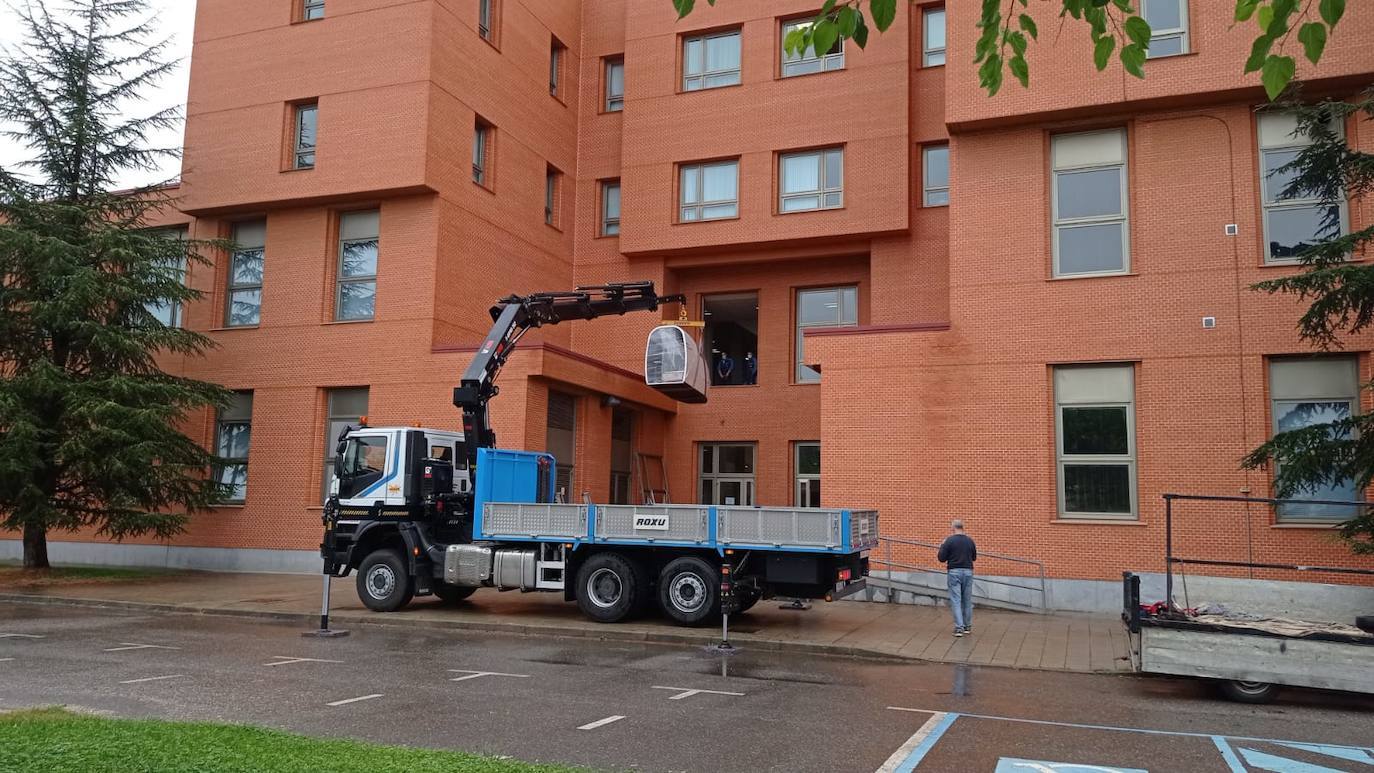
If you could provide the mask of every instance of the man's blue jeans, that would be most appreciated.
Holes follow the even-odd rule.
[[[961,629],[967,628],[971,626],[973,607],[973,570],[965,568],[949,569],[948,579],[949,603],[953,614],[955,627]]]

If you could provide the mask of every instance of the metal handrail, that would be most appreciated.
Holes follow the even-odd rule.
[[[917,540],[883,536],[878,536],[879,543],[886,543],[885,558],[875,560],[888,568],[886,580],[890,583],[896,582],[893,576],[894,568],[949,576],[949,571],[893,561],[892,556],[892,545],[896,544],[937,549],[941,545]],[[1024,558],[995,553],[979,551],[982,556],[1035,566],[1038,571],[1039,587],[975,576],[975,582],[990,583],[1019,589],[1039,592],[1041,596],[1041,609],[1048,609],[1048,599],[1045,566],[1043,562]],[[888,597],[889,603],[894,599],[890,593]]]
[[[1043,568],[1045,564],[1040,561],[979,550],[978,555],[984,556],[1037,566]],[[939,550],[940,544],[900,538],[880,536],[878,540],[901,544],[933,548]]]

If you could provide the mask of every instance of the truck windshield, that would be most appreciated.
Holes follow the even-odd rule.
[[[345,450],[339,483],[339,498],[344,499],[352,498],[363,492],[370,486],[380,480],[385,470],[388,442],[387,437],[351,437]]]

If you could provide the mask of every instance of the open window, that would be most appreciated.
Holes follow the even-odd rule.
[[[710,382],[712,386],[752,385],[757,383],[758,369],[758,294],[750,292],[706,296],[703,300],[703,317],[705,324],[705,339],[708,349],[711,369]]]

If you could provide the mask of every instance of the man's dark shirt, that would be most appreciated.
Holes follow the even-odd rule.
[[[977,556],[975,542],[965,534],[954,534],[947,538],[939,549],[938,560],[947,564],[949,569],[955,569],[959,568],[972,569]]]

